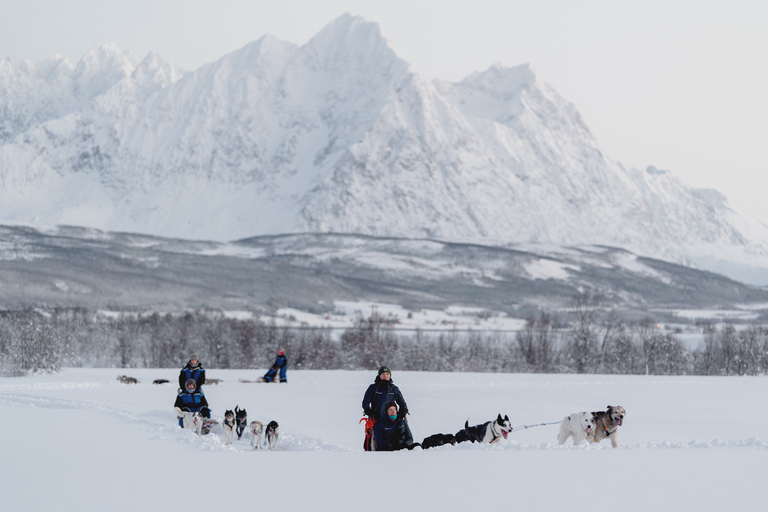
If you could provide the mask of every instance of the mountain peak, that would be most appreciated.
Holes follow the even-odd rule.
[[[394,62],[401,61],[389,44],[388,40],[383,36],[377,23],[370,22],[359,16],[353,16],[347,13],[337,18],[327,25],[303,47],[304,53],[312,54],[315,60],[323,66],[342,64],[354,68],[362,68],[369,67],[373,63],[381,69],[386,69]]]

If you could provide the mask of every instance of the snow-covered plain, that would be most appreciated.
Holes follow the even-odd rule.
[[[456,432],[468,417],[471,425],[507,413],[515,426],[558,421],[571,412],[602,409],[607,405],[624,405],[628,414],[619,434],[619,449],[613,449],[607,441],[600,445],[556,446],[557,424],[513,431],[508,440],[494,446],[470,444],[394,453],[363,453],[360,399],[375,373],[336,371],[289,371],[288,385],[246,384],[237,379],[256,379],[264,370],[208,370],[208,376],[224,382],[204,387],[217,419],[236,404],[249,410],[249,419],[278,420],[282,432],[277,451],[252,452],[245,438],[228,447],[219,433],[199,437],[178,427],[171,407],[176,393],[176,369],[65,369],[59,374],[0,379],[0,413],[4,419],[0,465],[0,507],[3,511],[40,510],[116,511],[195,510],[481,510],[487,507],[526,511],[606,507],[624,512],[652,510],[764,510],[768,491],[764,483],[768,462],[768,410],[764,407],[768,378],[687,377],[438,373],[394,372],[393,377],[405,395],[412,413],[409,423],[417,440],[437,432]],[[115,378],[123,373],[139,378],[138,385],[121,385]],[[152,385],[155,378],[168,378],[172,384]]]

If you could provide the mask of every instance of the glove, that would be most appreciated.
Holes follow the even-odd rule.
[[[372,409],[368,408],[364,408],[364,414],[372,418],[374,417],[374,414]]]
[[[404,408],[403,408],[398,411],[398,419],[404,419],[406,415],[408,412],[408,410]]]

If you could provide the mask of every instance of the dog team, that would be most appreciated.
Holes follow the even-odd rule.
[[[496,419],[478,425],[470,426],[467,419],[463,429],[453,434],[434,434],[425,438],[420,442],[415,442],[406,418],[409,411],[401,391],[393,382],[390,369],[386,366],[381,366],[374,381],[365,392],[362,404],[365,426],[364,450],[369,451],[392,451],[419,447],[426,449],[449,444],[453,445],[467,441],[474,443],[495,443],[506,438],[513,428],[507,415],[503,417],[499,414]],[[610,439],[613,446],[617,446],[617,427],[622,425],[625,414],[624,408],[609,406],[607,411],[587,413],[575,413],[565,418],[562,422],[558,440],[561,445],[572,435],[575,445],[584,440],[598,443],[606,437]]]
[[[174,404],[180,427],[193,430],[199,435],[207,434],[218,425],[217,421],[210,418],[210,411],[207,401],[201,388],[205,381],[205,371],[196,354],[192,354],[179,376],[179,384],[181,389]],[[224,435],[225,444],[230,445],[234,443],[235,433],[239,441],[247,429],[251,436],[251,445],[254,450],[266,447],[272,450],[277,444],[279,436],[279,424],[275,421],[270,421],[265,428],[262,422],[253,420],[249,425],[246,410],[236,406],[234,410],[227,410],[222,424]],[[276,362],[271,369],[273,381],[276,373],[280,371],[280,382],[287,382],[286,373],[287,359],[280,348]],[[271,382],[266,379],[262,382]]]
[[[361,421],[366,423],[364,446],[365,451],[393,451],[418,447],[424,449],[469,441],[473,443],[494,443],[507,438],[513,428],[507,415],[503,417],[499,413],[496,419],[472,426],[466,421],[463,429],[453,434],[433,434],[415,443],[406,416],[410,413],[401,391],[393,382],[390,369],[386,366],[381,366],[374,381],[365,392],[362,405],[365,416]],[[194,430],[201,434],[208,433],[218,422],[211,420],[207,402],[200,388],[205,381],[205,371],[194,353],[185,367],[180,371],[179,382],[183,390],[177,398],[175,406],[181,427]],[[564,418],[560,424],[558,442],[561,446],[571,437],[575,446],[584,441],[598,443],[608,437],[614,448],[618,446],[617,439],[618,427],[622,425],[626,412],[622,406],[608,406],[606,411],[572,413]],[[272,449],[277,445],[280,427],[276,421],[270,421],[265,428],[261,421],[248,422],[246,410],[236,406],[234,410],[226,410],[223,425],[225,444],[232,445],[236,436],[239,441],[247,430],[251,437],[251,445],[254,450],[265,447]],[[287,363],[282,348],[277,355],[283,369]]]

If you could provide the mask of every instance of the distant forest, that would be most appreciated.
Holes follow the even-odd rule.
[[[396,370],[531,373],[579,373],[681,375],[758,375],[768,373],[768,330],[757,324],[738,329],[728,324],[721,328],[706,327],[703,346],[691,351],[671,333],[661,331],[650,318],[630,324],[619,320],[612,312],[603,310],[590,295],[575,298],[569,323],[557,321],[553,314],[545,313],[527,319],[526,326],[515,334],[465,331],[398,333],[384,317],[359,317],[354,326],[334,336],[330,329],[295,325],[277,326],[274,319],[232,319],[220,312],[200,311],[176,315],[155,313],[146,315],[125,314],[112,319],[84,309],[0,311],[0,374],[8,376],[39,372],[55,372],[64,367],[164,368],[183,366],[191,353],[197,353],[206,368],[269,368],[279,347],[285,349],[290,369],[373,369],[383,363]]]

